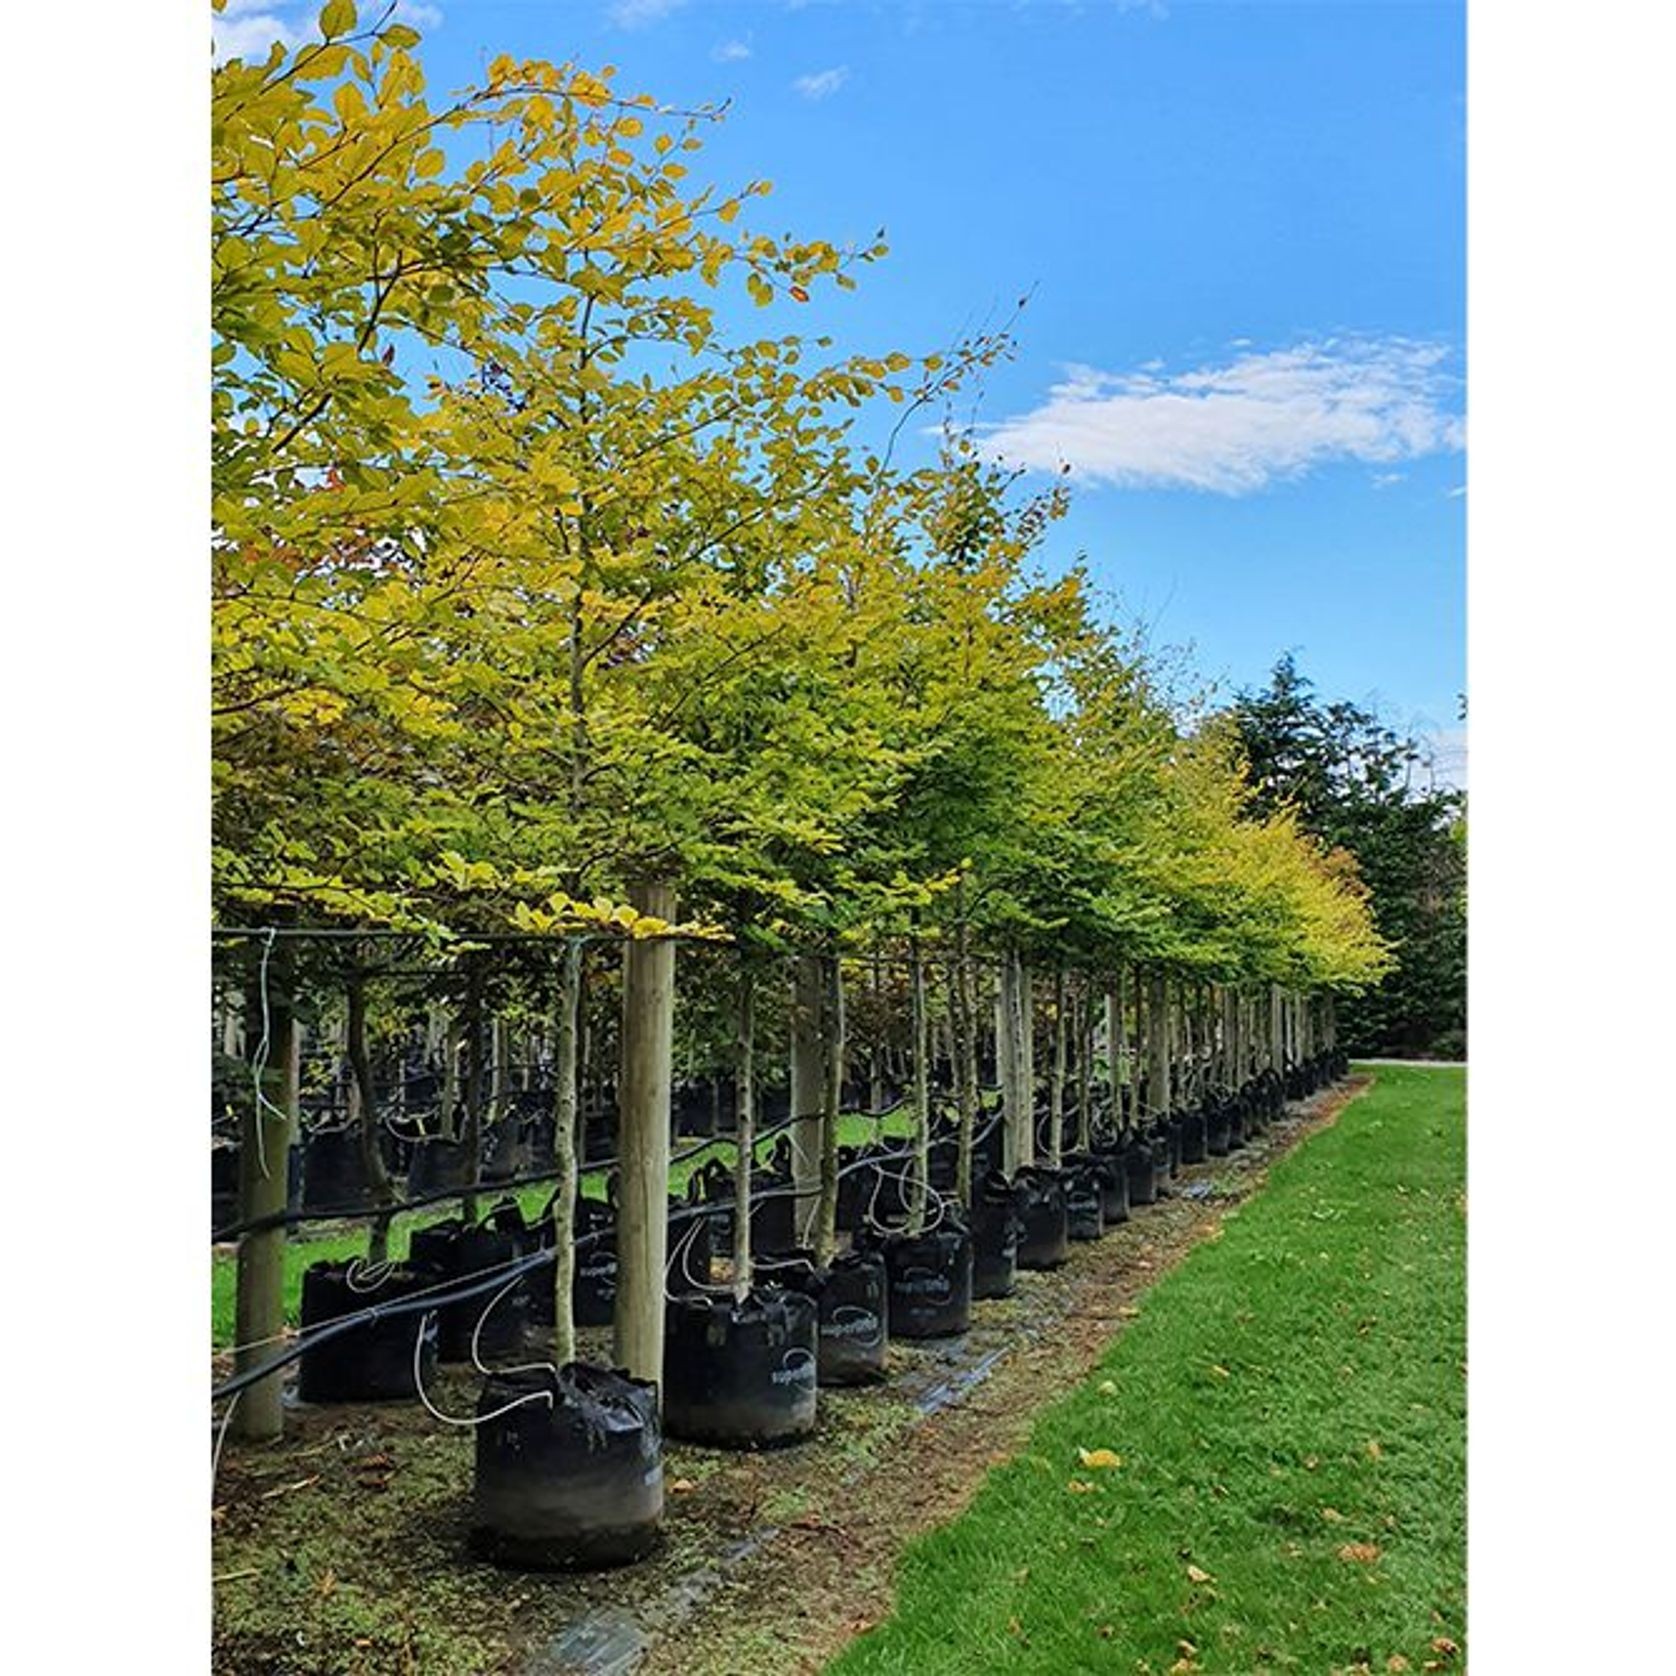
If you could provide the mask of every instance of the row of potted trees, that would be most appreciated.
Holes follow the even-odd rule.
[[[967,1331],[974,1302],[1012,1294],[1020,1271],[1053,1269],[1066,1261],[1071,1243],[1095,1240],[1165,1193],[1179,1169],[1240,1148],[1283,1109],[1346,1071],[1343,1055],[1332,1049],[1281,1072],[1267,1069],[1238,1089],[1209,1092],[1195,1108],[1140,1124],[1131,1112],[1108,1113],[1086,1150],[1065,1153],[1058,1164],[999,1170],[993,1120],[974,1147],[974,1181],[962,1195],[936,1147],[929,1181],[916,1191],[907,1151],[879,1145],[843,1153],[839,1220],[848,1244],[825,1259],[793,1243],[795,1191],[783,1166],[752,1173],[748,1241],[740,1241],[733,1170],[715,1165],[694,1173],[685,1199],[670,1201],[663,1387],[578,1361],[492,1367],[520,1355],[526,1325],[551,1326],[556,1293],[536,1254],[555,1241],[550,1217],[528,1224],[514,1201],[502,1201],[479,1224],[453,1219],[415,1231],[407,1262],[370,1269],[358,1264],[318,1263],[305,1275],[302,1315],[305,1336],[325,1323],[380,1306],[355,1332],[325,1339],[300,1356],[299,1395],[305,1402],[367,1401],[419,1396],[439,1361],[473,1362],[486,1374],[475,1416],[475,1529],[480,1550],[500,1563],[539,1568],[590,1568],[633,1561],[656,1545],[662,1522],[662,1436],[729,1449],[777,1447],[814,1431],[819,1387],[866,1385],[886,1378],[889,1341],[947,1338]],[[577,1203],[571,1297],[577,1325],[607,1325],[614,1305],[614,1205],[582,1197]],[[731,1246],[737,1261],[733,1282],[714,1284],[713,1257]]]

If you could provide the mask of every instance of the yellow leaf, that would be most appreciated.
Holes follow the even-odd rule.
[[[1186,1568],[1187,1575],[1190,1581],[1200,1585],[1209,1584],[1215,1581],[1213,1576],[1194,1564],[1189,1564]]]
[[[322,34],[328,41],[349,34],[354,28],[358,18],[353,0],[328,0],[319,15],[319,26]]]
[[[1357,1542],[1344,1544],[1337,1552],[1337,1558],[1347,1563],[1371,1564],[1380,1557],[1381,1551],[1375,1544]]]
[[[1117,1387],[1114,1381],[1104,1380],[1097,1387],[1098,1392],[1103,1395],[1113,1396],[1117,1394]]]
[[[1122,1458],[1106,1447],[1089,1450],[1078,1447],[1079,1460],[1084,1468],[1097,1469],[1115,1469],[1122,1466]]]
[[[1067,1484],[1067,1490],[1071,1493],[1091,1493],[1097,1488],[1092,1482],[1072,1478]]]

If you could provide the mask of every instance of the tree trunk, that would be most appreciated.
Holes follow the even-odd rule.
[[[614,1326],[615,1365],[661,1386],[666,1262],[675,945],[669,938],[631,939],[624,950],[621,1066],[619,1088],[619,1168],[618,1247],[619,1279]],[[675,914],[674,888],[662,882],[641,882],[630,892],[631,905],[642,915],[672,922]]]
[[[468,1178],[475,1183],[481,1174],[483,1115],[486,1087],[482,1001],[482,974],[479,959],[470,955],[464,1008],[466,1037],[465,1110],[465,1122],[462,1140]],[[474,1193],[463,1195],[461,1215],[467,1223],[474,1223],[478,1216],[478,1200]]]
[[[913,1161],[909,1189],[908,1232],[916,1236],[923,1230],[929,1183],[930,1107],[930,1034],[923,963],[918,938],[910,939],[910,988],[911,1026],[913,1039],[911,1073],[913,1144]]]
[[[293,1009],[289,952],[282,948],[269,955],[265,974],[259,970],[246,993],[254,1007],[244,1035],[260,1062],[253,1073],[253,1095],[242,1117],[238,1191],[240,1222],[283,1213],[287,1209],[290,1143],[297,1123],[299,1080],[299,1036]],[[241,1236],[237,1253],[235,1336],[235,1374],[248,1372],[273,1356],[284,1327],[284,1262],[288,1230],[282,1225]],[[251,1442],[278,1438],[283,1432],[282,1375],[279,1371],[244,1390],[228,1424],[235,1436]]]
[[[1148,1007],[1150,1061],[1147,1092],[1148,1118],[1153,1119],[1167,1115],[1171,1102],[1170,1036],[1167,997],[1167,980],[1161,971],[1151,977]]]
[[[384,1159],[372,1068],[366,1040],[365,972],[358,967],[351,972],[347,984],[346,1046],[359,1106],[358,1123],[360,1157],[374,1204],[380,1210],[373,1220],[369,1236],[369,1261],[377,1265],[388,1260],[389,1233],[395,1194]]]
[[[1030,1090],[1026,993],[1028,976],[1017,950],[1009,950],[1002,959],[997,1031],[1004,1106],[1004,1169],[1011,1176],[1020,1168],[1035,1163],[1034,1113]]]
[[[1093,1061],[1097,1006],[1093,982],[1085,976],[1078,981],[1076,1015],[1078,1026],[1076,1061],[1077,1083],[1077,1109],[1076,1148],[1086,1154],[1092,1145],[1092,1111]]]
[[[740,1303],[749,1295],[752,1279],[751,1223],[755,1130],[754,1043],[755,1006],[754,1001],[755,975],[747,955],[741,957],[738,981],[736,1052],[737,1125],[734,1185],[733,1294]]]
[[[1053,994],[1054,1017],[1053,1056],[1050,1074],[1048,1151],[1047,1163],[1050,1168],[1060,1169],[1063,1153],[1064,1097],[1067,1074],[1066,976],[1064,966],[1056,967]]]
[[[846,1047],[846,1023],[841,959],[836,946],[823,958],[824,984],[821,1028],[824,1050],[824,1069],[821,1126],[820,1190],[814,1245],[817,1261],[824,1265],[830,1262],[838,1243],[836,1223],[839,1181],[839,1128]]]
[[[822,1149],[821,1118],[824,1085],[821,1022],[824,982],[820,955],[802,953],[794,959],[791,1019],[790,1066],[790,1102],[793,1178],[796,1189],[794,1226],[798,1245],[813,1245],[819,1211]]]
[[[957,1127],[956,1191],[962,1203],[970,1208],[974,1197],[973,1168],[974,1139],[978,1104],[976,1019],[972,1000],[968,929],[964,908],[964,879],[956,887],[956,943],[953,983],[952,1029],[954,1038]]]
[[[560,960],[560,982],[554,1026],[554,1160],[558,1175],[552,1209],[556,1257],[553,1274],[555,1331],[553,1356],[561,1368],[577,1359],[573,1305],[576,1205],[579,1180],[578,1093],[579,1023],[584,945],[577,937],[566,941]]]

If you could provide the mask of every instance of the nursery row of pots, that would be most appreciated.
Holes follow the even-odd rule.
[[[662,1523],[662,1435],[722,1448],[773,1448],[811,1435],[820,1387],[870,1384],[886,1377],[889,1341],[948,1338],[967,1331],[974,1301],[1009,1296],[1020,1272],[1059,1267],[1073,1242],[1093,1240],[1160,1196],[1181,1167],[1239,1148],[1279,1113],[1287,1096],[1303,1097],[1346,1069],[1336,1053],[1299,1067],[1288,1077],[1268,1072],[1238,1091],[1063,1157],[1059,1167],[1024,1166],[1011,1178],[988,1166],[976,1184],[969,1213],[936,1191],[919,1232],[888,1226],[901,1215],[901,1151],[862,1149],[848,1155],[844,1180],[866,1183],[866,1198],[848,1195],[850,1247],[824,1266],[792,1244],[792,1205],[784,1153],[763,1172],[763,1198],[753,1208],[753,1248],[760,1254],[757,1281],[742,1297],[709,1282],[713,1255],[728,1248],[732,1172],[720,1166],[695,1172],[686,1200],[670,1202],[670,1276],[662,1395],[629,1375],[583,1364],[489,1371],[479,1399],[476,1433],[476,1540],[490,1558],[525,1567],[594,1567],[632,1561],[652,1548]],[[552,1269],[542,1265],[496,1292],[445,1304],[434,1313],[382,1316],[302,1354],[298,1394],[308,1403],[413,1397],[439,1362],[518,1357],[526,1324],[553,1323]],[[401,1302],[505,1270],[554,1240],[550,1218],[530,1226],[509,1199],[476,1226],[452,1219],[415,1232],[407,1262],[375,1272],[339,1263],[315,1264],[304,1277],[303,1331],[380,1302]],[[583,1199],[577,1206],[574,1300],[578,1325],[608,1325],[615,1298],[615,1215],[612,1204]]]

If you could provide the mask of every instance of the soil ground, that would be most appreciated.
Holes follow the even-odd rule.
[[[816,1436],[792,1448],[764,1454],[729,1453],[670,1442],[666,1447],[667,1539],[658,1555],[629,1570],[590,1576],[534,1576],[495,1570],[469,1555],[471,1432],[440,1425],[417,1406],[289,1407],[285,1439],[267,1446],[225,1446],[217,1476],[214,1514],[214,1670],[221,1676],[667,1676],[754,1676],[819,1670],[833,1653],[889,1610],[893,1565],[910,1538],[960,1512],[992,1466],[1018,1450],[1038,1412],[1082,1379],[1132,1315],[1136,1298],[1263,1183],[1266,1163],[1333,1118],[1366,1081],[1354,1078],[1290,1113],[1237,1153],[1182,1171],[1171,1195],[1093,1243],[1076,1246],[1059,1272],[1021,1274],[1015,1297],[976,1304],[970,1333],[946,1343],[891,1346],[891,1379],[865,1391],[822,1391]],[[477,1376],[445,1368],[431,1394],[441,1411],[465,1416],[475,1403]],[[583,1335],[584,1355],[608,1357],[608,1335]]]

